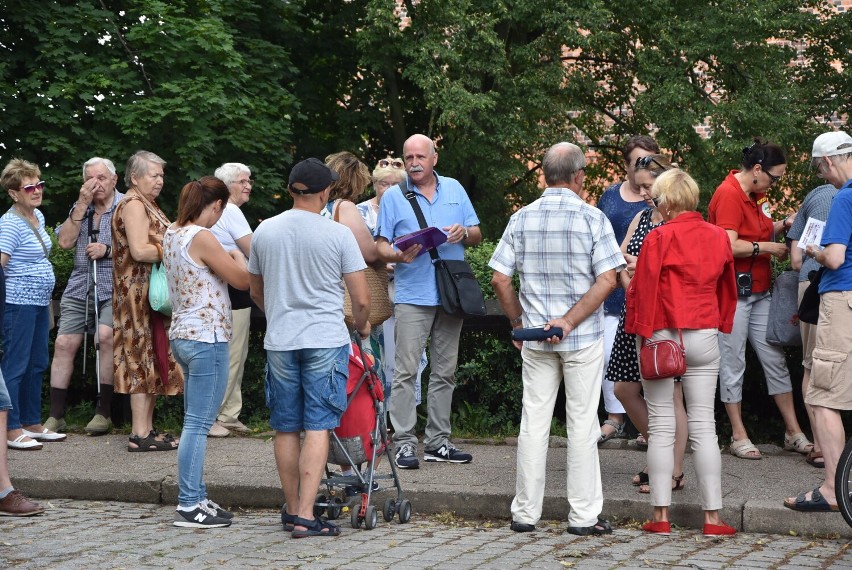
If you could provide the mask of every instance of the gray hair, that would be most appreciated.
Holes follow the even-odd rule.
[[[86,169],[90,166],[94,166],[99,164],[103,164],[109,171],[111,175],[116,176],[116,169],[114,163],[110,160],[106,158],[98,157],[93,157],[85,162],[83,166],[83,176],[85,181]]]
[[[585,158],[583,152],[577,145],[567,142],[561,142],[552,146],[545,154],[542,164],[542,168],[547,186],[561,182],[566,183],[571,181],[577,173],[585,167]]]
[[[167,165],[165,161],[157,155],[151,152],[143,150],[139,150],[128,159],[125,172],[125,183],[128,188],[133,187],[132,178],[133,173],[140,177],[148,173],[148,163],[158,164],[162,166]]]
[[[234,182],[240,174],[244,174],[251,175],[251,170],[245,165],[241,163],[224,163],[214,171],[214,176],[221,180],[227,185],[228,185]]]

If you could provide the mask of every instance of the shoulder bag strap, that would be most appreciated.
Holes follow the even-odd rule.
[[[31,229],[37,238],[43,249],[46,258],[48,258],[49,254],[45,244],[41,236],[36,227],[35,227],[23,216],[13,207],[8,210],[13,214],[18,217],[25,222],[27,226]]]
[[[406,176],[405,183],[405,191],[404,196],[409,202],[414,212],[421,229],[428,227],[420,206],[418,202],[416,194],[410,187],[408,178]],[[437,248],[433,248],[429,250],[429,252],[433,262],[440,258],[437,252]]]

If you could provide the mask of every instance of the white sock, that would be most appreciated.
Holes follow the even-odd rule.
[[[193,511],[201,505],[201,503],[196,503],[196,504],[188,506],[184,506],[178,505],[177,509],[176,510],[180,511],[189,512]]]

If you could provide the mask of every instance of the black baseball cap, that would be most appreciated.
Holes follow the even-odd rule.
[[[311,194],[320,192],[325,189],[334,181],[339,179],[338,173],[326,166],[323,162],[316,158],[309,158],[296,164],[290,172],[288,183],[291,191],[298,194]]]

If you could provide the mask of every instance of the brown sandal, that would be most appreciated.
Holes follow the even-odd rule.
[[[814,451],[813,449],[807,453],[806,458],[806,462],[814,467],[819,468],[824,468],[825,464],[823,459],[823,455],[821,451]]]
[[[177,450],[177,446],[171,441],[156,439],[156,434],[152,431],[148,436],[142,438],[134,434],[129,437],[129,443],[137,446],[135,448],[128,445],[127,450],[131,452],[168,451]]]

